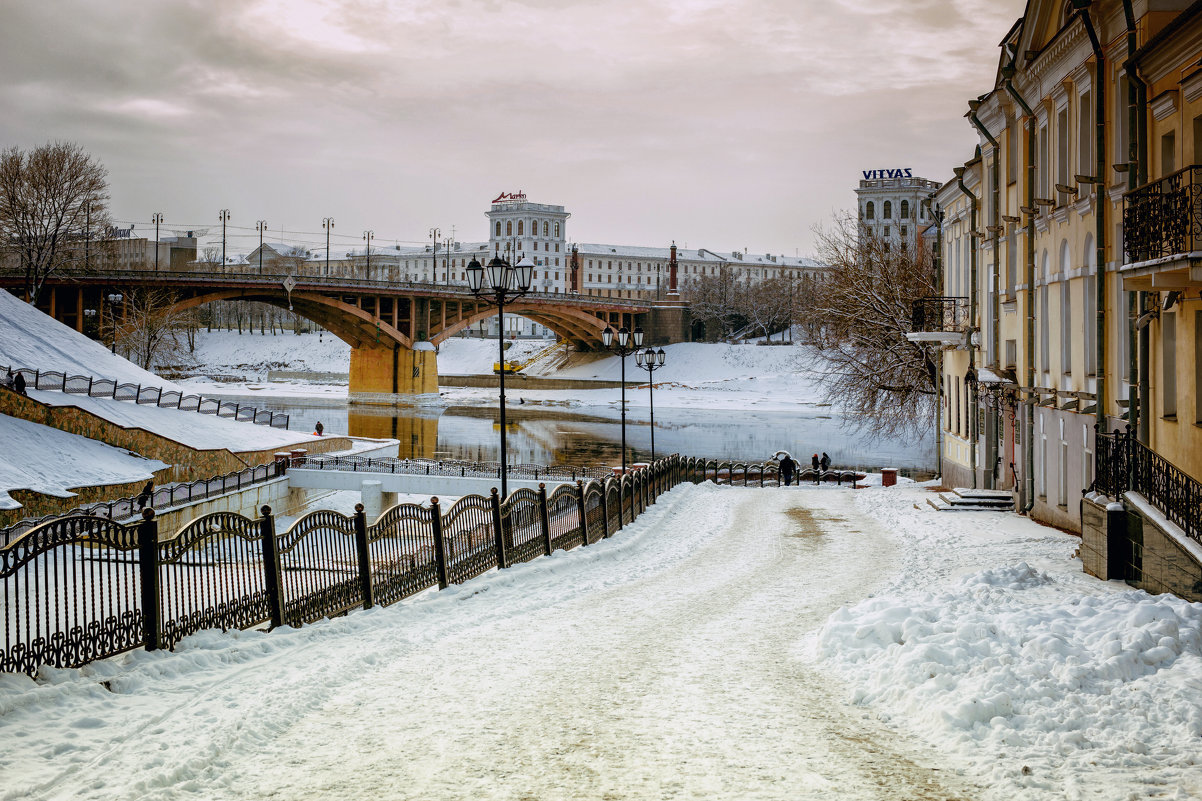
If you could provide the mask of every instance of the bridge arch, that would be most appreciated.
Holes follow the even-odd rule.
[[[524,317],[547,327],[563,339],[584,348],[595,348],[600,344],[602,332],[609,323],[593,314],[580,309],[547,305],[534,302],[524,302],[519,300],[505,306],[506,314]],[[487,306],[464,318],[431,333],[431,341],[438,344],[479,322],[497,315],[496,306]]]
[[[173,308],[183,310],[220,300],[239,300],[265,303],[291,311],[318,324],[354,348],[372,344],[388,347],[395,344],[407,349],[413,349],[412,339],[386,321],[374,317],[370,312],[333,297],[316,292],[294,291],[291,295],[291,307],[286,292],[271,290],[220,290],[202,293],[177,301]]]

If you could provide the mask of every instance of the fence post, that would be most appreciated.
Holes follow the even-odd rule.
[[[601,491],[602,505],[602,517],[603,521],[602,530],[602,538],[608,538],[610,534],[609,527],[608,489],[603,478],[599,483]]]
[[[503,569],[509,566],[502,521],[499,496],[497,488],[493,487],[490,494],[490,500],[492,519],[494,531],[494,539],[498,568]]]
[[[370,555],[368,546],[366,518],[363,503],[355,503],[354,525],[357,556],[359,564],[359,577],[364,609],[370,609],[374,604],[371,574]]]
[[[282,626],[284,622],[284,608],[281,578],[281,570],[278,547],[275,532],[274,517],[270,506],[264,505],[260,510],[262,517],[260,521],[260,533],[264,567],[264,585],[267,597],[270,625],[272,629]]]
[[[625,525],[624,516],[624,509],[626,501],[627,492],[625,487],[626,481],[626,476],[624,475],[617,479],[619,493],[618,494],[618,531]]]
[[[585,507],[583,482],[578,479],[575,481],[577,489],[577,505],[581,528],[582,545],[586,546],[589,544],[588,535],[588,527]]]
[[[435,550],[437,576],[440,589],[446,589],[448,585],[448,570],[444,535],[442,526],[441,511],[438,497],[431,497],[432,524]]]
[[[544,483],[539,483],[539,500],[540,522],[543,538],[545,555],[549,556],[552,552],[552,544],[549,523],[549,517],[546,488]]]
[[[145,649],[151,652],[161,647],[160,627],[160,586],[158,564],[158,525],[153,508],[142,509],[143,521],[139,524],[138,531],[140,589],[143,618],[143,640]]]

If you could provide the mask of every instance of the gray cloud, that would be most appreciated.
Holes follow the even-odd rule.
[[[540,0],[347,0],[228,0],[90,3],[67,0],[52,4],[9,4],[0,34],[0,143],[28,146],[52,139],[77,140],[109,166],[117,217],[144,221],[159,210],[175,225],[208,225],[223,206],[248,230],[260,217],[285,230],[317,231],[323,216],[336,216],[340,235],[373,228],[381,239],[421,240],[434,224],[468,238],[484,237],[483,212],[497,192],[523,189],[533,200],[565,204],[573,214],[568,236],[582,240],[654,245],[673,240],[715,248],[807,252],[811,226],[850,203],[859,169],[904,165],[937,180],[970,154],[975,139],[961,117],[966,99],[989,88],[997,56],[994,44],[1022,10],[1022,2],[982,0],[623,0],[611,2]]]

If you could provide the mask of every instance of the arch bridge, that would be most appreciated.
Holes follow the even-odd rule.
[[[349,396],[353,402],[402,403],[410,396],[437,392],[436,347],[445,339],[497,313],[496,307],[476,298],[465,286],[324,276],[217,271],[191,270],[181,271],[101,270],[52,276],[44,285],[38,304],[43,311],[83,333],[86,308],[125,319],[126,303],[108,311],[107,294],[140,288],[171,290],[175,309],[182,310],[221,300],[256,301],[287,309],[314,322],[351,345]],[[543,325],[580,349],[597,349],[606,326],[653,327],[669,333],[648,338],[659,344],[681,339],[670,332],[688,330],[679,322],[664,327],[656,318],[666,315],[675,320],[684,316],[680,303],[658,305],[642,300],[555,293],[532,293],[505,305],[505,313],[523,316]],[[0,287],[22,289],[23,275],[0,273]]]

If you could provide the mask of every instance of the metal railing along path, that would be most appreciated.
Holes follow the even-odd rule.
[[[1124,431],[1105,432],[1097,431],[1095,439],[1095,478],[1090,488],[1116,499],[1129,491],[1137,492],[1194,540],[1202,544],[1202,484],[1139,441],[1129,427]]]
[[[84,375],[68,375],[60,371],[42,371],[31,368],[0,366],[0,376],[9,370],[24,376],[28,388],[112,399],[206,414],[288,430],[289,414],[196,395],[184,395],[178,390],[164,390],[160,387],[150,386]]]
[[[258,519],[221,511],[198,518],[163,540],[152,508],[144,509],[142,522],[126,524],[93,514],[73,515],[42,523],[0,548],[0,607],[4,639],[0,654],[0,671],[37,675],[42,667],[70,668],[137,648],[173,648],[182,638],[205,629],[298,626],[355,609],[390,604],[423,590],[466,581],[482,573],[551,554],[554,550],[588,546],[610,536],[642,514],[663,493],[680,483],[712,480],[733,485],[768,486],[780,484],[775,462],[736,462],[683,458],[674,454],[628,474],[563,483],[552,492],[522,488],[503,499],[496,493],[463,496],[446,510],[436,497],[427,505],[404,503],[390,508],[374,521],[367,521],[361,503],[350,517],[329,509],[310,512],[281,532],[270,507],[264,506]]]

